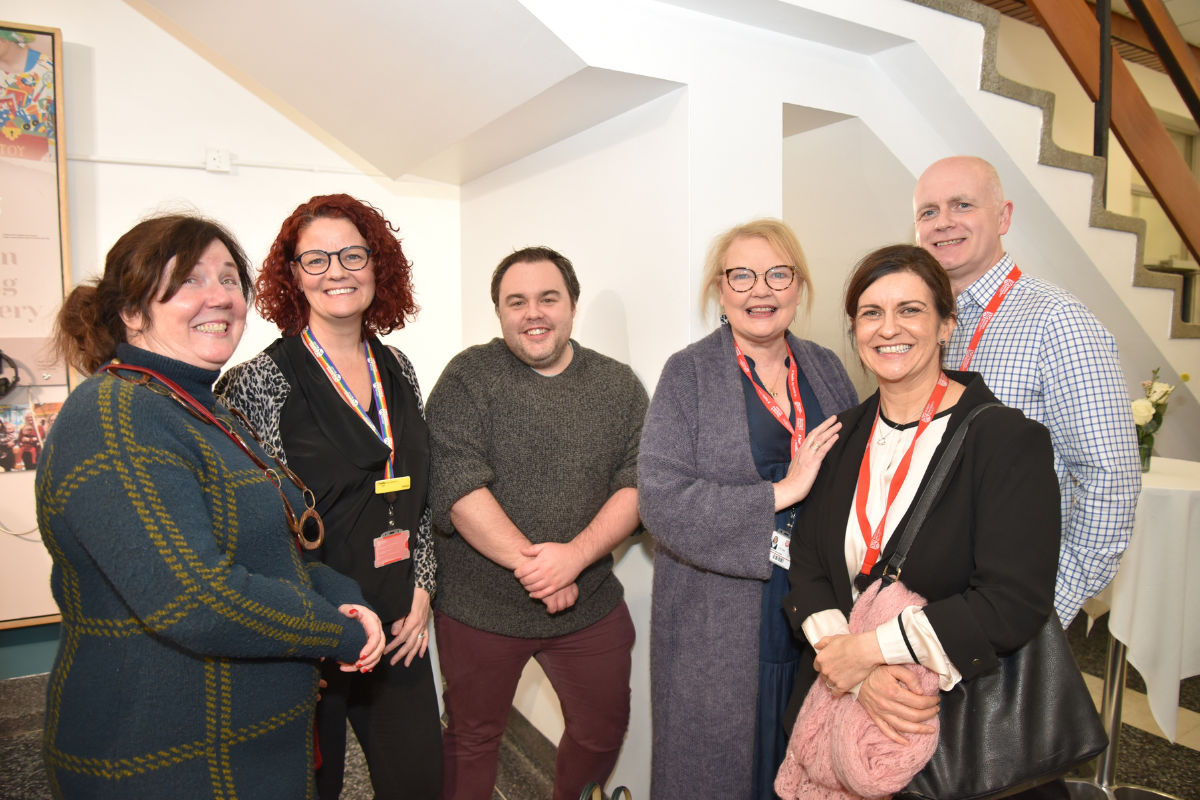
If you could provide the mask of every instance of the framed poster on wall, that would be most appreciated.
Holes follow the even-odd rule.
[[[9,628],[15,619],[43,622],[57,611],[49,591],[50,558],[38,534],[34,514],[33,479],[44,441],[67,391],[68,370],[54,360],[47,346],[63,295],[72,282],[69,257],[65,143],[62,114],[62,37],[60,29],[0,21],[0,350],[3,354],[0,387],[0,498],[0,615],[0,623]]]

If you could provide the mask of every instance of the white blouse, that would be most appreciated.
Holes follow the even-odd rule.
[[[896,618],[890,619],[875,630],[886,664],[913,664],[913,658],[899,628],[901,624],[919,663],[939,675],[939,687],[945,692],[961,681],[961,674],[952,664],[922,609],[910,605]],[[916,422],[900,428],[881,416],[869,442],[870,462],[870,483],[866,505],[867,518],[873,532],[884,513],[891,481],[917,431]],[[907,477],[888,513],[881,548],[882,552],[915,498],[921,481],[946,431],[950,414],[946,411],[932,421],[917,441]],[[867,549],[860,527],[856,511],[852,505],[847,519],[845,541],[845,563],[852,585],[852,598],[857,599],[859,592],[853,586],[854,577],[859,574]],[[840,609],[828,609],[810,615],[802,624],[802,631],[813,645],[825,636],[850,633],[846,617]],[[850,691],[856,699],[860,684]]]

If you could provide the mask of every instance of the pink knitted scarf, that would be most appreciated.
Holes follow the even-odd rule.
[[[903,789],[930,759],[937,745],[939,724],[936,716],[930,723],[936,730],[931,734],[904,734],[910,743],[904,747],[886,737],[859,703],[849,693],[834,701],[831,690],[818,679],[808,693],[789,742],[786,756],[775,781],[775,792],[784,800],[845,800],[849,798],[885,798]],[[926,600],[897,582],[881,592],[882,581],[876,581],[859,598],[852,611],[849,626],[852,633],[873,631],[908,607],[926,605]],[[939,691],[938,675],[920,664],[905,665],[917,678],[926,697]]]

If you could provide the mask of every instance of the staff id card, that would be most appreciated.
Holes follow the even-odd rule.
[[[374,567],[379,568],[410,558],[409,539],[409,530],[394,530],[384,534],[374,540]]]
[[[769,561],[774,564],[786,569],[790,569],[790,536],[787,532],[779,530],[774,530],[772,534],[771,543],[769,551]]]
[[[389,479],[378,480],[375,484],[375,494],[388,494],[410,489],[411,483],[410,476],[403,476]]]

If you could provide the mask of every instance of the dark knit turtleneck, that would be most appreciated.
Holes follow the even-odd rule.
[[[205,406],[211,409],[216,403],[212,388],[220,374],[220,370],[208,370],[126,343],[120,343],[117,347],[116,357],[120,362],[151,369],[171,379]]]

